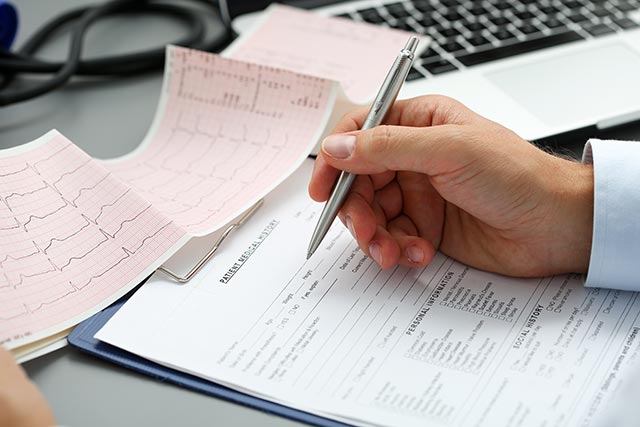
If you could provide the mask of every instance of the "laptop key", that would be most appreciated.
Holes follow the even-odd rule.
[[[486,28],[482,23],[478,22],[472,22],[464,24],[466,25],[464,26],[473,33],[479,34],[484,28]]]
[[[448,52],[455,52],[461,50],[465,49],[464,48],[461,44],[456,41],[450,41],[441,45],[442,48]]]
[[[517,27],[518,30],[524,34],[528,35],[536,33],[541,31],[538,28],[531,24],[527,23]]]
[[[559,28],[565,26],[566,24],[554,17],[550,17],[545,20],[542,21],[544,25],[551,29]]]
[[[589,25],[584,27],[584,28],[587,32],[593,36],[599,36],[607,34],[613,33],[616,31],[615,30],[605,24],[598,24],[594,25]]]
[[[575,13],[571,13],[568,17],[568,19],[575,23],[579,23],[584,22],[589,20],[589,18],[583,14],[579,12],[573,12]]]
[[[502,41],[507,40],[513,38],[515,38],[515,35],[507,29],[505,28],[500,28],[496,31],[491,33],[493,36]]]
[[[398,20],[394,23],[390,24],[389,25],[393,28],[410,32],[415,32],[415,30],[408,22],[400,20]]]
[[[559,10],[557,7],[549,4],[547,5],[542,5],[538,6],[538,10],[544,14],[546,15],[550,15],[558,12]]]
[[[439,53],[437,52],[432,48],[428,48],[418,56],[424,61],[429,61],[437,60],[441,59]]]
[[[411,15],[406,9],[403,5],[402,3],[392,3],[394,4],[389,4],[385,6],[385,8],[388,14],[393,17],[397,19],[400,19],[405,18]]]
[[[426,78],[424,74],[417,70],[416,68],[412,67],[409,72],[406,78],[406,81],[412,81],[414,80]]]
[[[475,35],[471,36],[473,37],[466,38],[467,42],[476,47],[491,43],[486,39],[486,38],[479,34]]]
[[[487,15],[488,11],[484,8],[484,6],[477,4],[475,4],[467,10],[473,15],[478,16],[483,15]]]
[[[428,15],[424,15],[418,22],[419,22],[419,24],[427,28],[429,28],[437,24],[437,22],[432,16]]]
[[[572,31],[544,37],[536,38],[522,42],[500,47],[495,49],[467,54],[456,55],[456,59],[466,66],[472,66],[488,62],[539,50],[584,39],[578,33]]]
[[[506,25],[510,22],[506,17],[502,16],[497,16],[499,17],[492,17],[491,20],[496,26],[500,27]]]
[[[626,12],[634,11],[640,8],[638,4],[633,4],[629,3],[619,2],[618,4],[613,7],[615,7],[621,11]]]
[[[451,22],[453,21],[457,21],[463,19],[462,15],[458,12],[454,10],[450,11],[448,11],[442,15],[445,19]]]
[[[460,31],[455,28],[444,28],[438,30],[439,34],[440,34],[445,37],[451,37],[456,36],[460,34]]]
[[[418,0],[413,2],[413,7],[417,10],[423,13],[427,13],[435,11],[435,7],[427,0]]]
[[[362,19],[367,22],[371,23],[378,24],[386,22],[385,20],[379,13],[376,9],[371,8],[369,9],[359,10],[358,12]]]
[[[599,18],[603,18],[606,17],[613,15],[613,12],[608,9],[604,7],[599,7],[591,11],[591,13]]]
[[[528,11],[524,10],[526,11],[519,11],[514,13],[515,16],[521,20],[528,20],[534,18],[535,16],[532,12]]]
[[[457,67],[448,61],[441,59],[442,60],[422,64],[422,66],[430,72],[430,73],[435,75],[457,70]]]
[[[626,18],[613,18],[613,22],[621,28],[624,29],[636,28],[640,25],[631,19],[629,18],[624,17]]]
[[[497,1],[499,2],[494,2],[493,6],[500,10],[504,10],[513,8],[513,5],[508,1]]]

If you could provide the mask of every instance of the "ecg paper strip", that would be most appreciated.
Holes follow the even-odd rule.
[[[102,308],[130,289],[127,284],[136,284],[150,273],[184,235],[171,221],[116,178],[110,172],[57,132],[53,131],[34,142],[2,153],[0,160],[0,343],[13,348],[67,328],[86,317],[86,313],[102,303]]]
[[[333,80],[340,82],[350,100],[357,103],[371,102],[394,59],[411,35],[421,37],[420,51],[427,47],[428,39],[419,35],[403,31],[342,18],[330,18],[311,12],[281,5],[273,5],[264,14],[261,21],[251,30],[244,34],[225,51],[225,56],[250,62],[278,67]]]
[[[173,47],[168,50],[167,69],[160,110],[154,127],[139,150],[116,161],[108,161],[105,166],[142,196],[192,235],[204,235],[216,230],[261,198],[297,168],[313,147],[323,130],[335,98],[336,84],[330,81],[260,65],[247,64],[197,51]]]
[[[158,112],[148,136],[137,151],[120,159],[100,162],[91,158],[57,132],[52,132],[30,144],[3,152],[0,163],[0,344],[15,348],[64,330],[109,304],[137,284],[176,251],[189,236],[202,235],[215,231],[265,195],[297,168],[315,144],[327,121],[334,101],[337,86],[334,82],[259,65],[254,65],[182,48],[170,47],[167,52],[166,75]]]
[[[13,349],[63,331],[101,309],[131,289],[171,256],[190,237],[214,232],[276,187],[301,164],[323,133],[336,103],[338,83],[321,77],[336,77],[346,83],[367,86],[366,93],[376,89],[390,61],[408,38],[405,33],[320,18],[287,8],[270,15],[278,20],[293,15],[297,18],[306,17],[315,51],[313,64],[296,71],[328,70],[320,77],[300,74],[263,64],[254,64],[178,47],[168,47],[163,88],[153,125],[139,149],[121,158],[96,162],[55,131],[25,146],[0,152],[0,344]],[[275,43],[296,41],[302,28],[294,25],[285,30],[270,26]],[[362,57],[334,53],[338,35],[351,34],[346,47],[359,51]],[[268,36],[265,26],[246,41],[244,53],[261,48],[257,40]],[[364,69],[371,73],[372,79],[356,80]],[[336,63],[360,64],[363,68],[336,67]],[[373,54],[370,42],[378,43]],[[278,59],[279,66],[288,64]]]

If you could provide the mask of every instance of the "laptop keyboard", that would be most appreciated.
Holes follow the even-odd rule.
[[[404,0],[356,10],[338,16],[423,34],[433,38],[429,48],[418,57],[406,80],[415,80],[445,73],[488,62],[571,42],[593,38],[638,27],[640,23],[640,0],[486,0],[482,1],[462,0]]]

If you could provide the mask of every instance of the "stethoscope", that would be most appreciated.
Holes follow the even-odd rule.
[[[144,51],[91,59],[82,59],[82,47],[85,33],[98,20],[107,16],[146,12],[171,17],[183,23],[188,33],[171,44],[207,51],[218,51],[231,41],[234,35],[227,19],[221,19],[218,3],[213,0],[179,0],[169,1],[147,0],[109,0],[101,4],[76,8],[54,17],[28,37],[18,50],[11,50],[18,30],[18,9],[8,1],[0,0],[0,107],[25,101],[47,93],[64,85],[75,75],[108,76],[123,76],[163,68],[165,51],[164,46]],[[50,37],[62,27],[68,29],[71,35],[67,57],[62,61],[51,61],[38,58],[34,55]],[[48,78],[34,81],[24,87],[13,88],[11,83],[22,73],[37,74],[46,74]],[[213,38],[207,35],[207,28],[213,21],[225,29]]]

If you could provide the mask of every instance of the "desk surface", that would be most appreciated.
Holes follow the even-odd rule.
[[[72,427],[121,425],[187,426],[212,425],[257,426],[302,426],[297,423],[166,384],[87,356],[67,347],[23,365],[29,375],[41,389],[53,407],[59,423]],[[131,151],[142,139],[153,118],[161,83],[161,73],[155,73],[131,78],[96,82],[86,79],[35,100],[3,109],[0,115],[0,148],[15,146],[31,140],[55,127],[92,156],[103,158],[115,157]],[[182,33],[179,25],[165,18],[155,17],[137,17],[133,26],[131,20],[111,18],[97,25],[88,34],[85,51],[89,56],[94,52],[118,53],[128,49],[142,48],[173,40]],[[25,39],[26,34],[60,11],[90,2],[86,0],[59,0],[55,2],[44,2],[37,0],[19,0],[21,31],[17,43]],[[609,138],[640,138],[640,124],[598,136]],[[66,39],[52,41],[44,53],[44,57],[61,58],[66,51]],[[580,154],[584,141],[576,141],[568,149]]]

